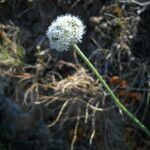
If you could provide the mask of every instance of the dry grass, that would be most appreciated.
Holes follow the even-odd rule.
[[[0,88],[4,88],[8,96],[12,97],[23,105],[29,106],[40,105],[40,104],[45,105],[48,110],[43,110],[43,117],[46,121],[51,133],[52,145],[57,148],[58,145],[65,144],[65,140],[71,145],[71,149],[81,146],[82,147],[77,149],[87,149],[90,147],[94,149],[117,149],[121,147],[120,149],[134,149],[138,143],[135,140],[135,134],[137,131],[134,125],[129,124],[129,128],[125,127],[126,123],[129,123],[120,110],[118,110],[100,84],[88,71],[85,67],[81,66],[78,62],[74,63],[54,59],[57,57],[51,55],[52,51],[47,50],[48,45],[45,44],[39,34],[44,31],[39,22],[46,23],[47,22],[47,18],[55,16],[55,6],[53,13],[45,9],[46,5],[39,4],[45,1],[44,0],[34,5],[45,6],[42,8],[39,7],[38,11],[43,15],[39,16],[41,20],[31,28],[36,31],[33,35],[26,34],[27,38],[23,33],[21,39],[19,36],[21,27],[18,27],[11,22],[8,23],[9,25],[0,24],[0,76],[4,79],[5,77],[5,85],[0,86]],[[91,26],[88,32],[87,38],[90,42],[84,43],[83,47],[88,50],[87,54],[95,66],[99,69],[98,71],[103,73],[104,78],[108,81],[110,80],[111,76],[116,75],[126,81],[128,86],[124,89],[126,93],[135,92],[140,92],[143,98],[139,101],[135,101],[125,96],[120,99],[124,103],[128,100],[127,108],[136,114],[140,113],[141,119],[145,120],[145,115],[148,110],[148,105],[142,109],[144,103],[149,101],[146,96],[149,91],[147,88],[148,79],[147,78],[147,67],[148,65],[135,58],[133,58],[130,49],[133,36],[137,22],[137,8],[133,6],[121,7],[117,2],[110,5],[105,5],[97,11],[97,5],[93,4],[92,8],[98,18],[101,18],[100,21],[93,26]],[[30,56],[34,53],[35,58],[31,64],[26,64],[23,58],[25,57],[24,48],[20,45],[21,41],[24,44],[26,51],[31,48]],[[22,3],[18,4],[19,18],[22,18],[30,13],[30,9],[26,8],[22,11],[20,8]],[[80,3],[74,4],[81,7],[78,9],[91,5],[90,1],[85,1],[85,4]],[[112,90],[117,94],[118,85],[114,85],[110,84]],[[81,17],[87,17],[90,21],[91,13],[88,17],[84,11]],[[30,25],[30,18],[33,23],[36,17],[32,20],[30,16],[28,21]],[[37,53],[36,46],[41,47]],[[77,9],[73,4],[71,9]],[[145,143],[146,140],[139,136]],[[95,3],[99,5],[99,0]],[[30,27],[27,29],[22,29],[29,31]],[[33,40],[28,40],[28,36]],[[142,148],[147,149],[147,145]],[[13,8],[17,2],[17,1],[15,1]],[[37,15],[37,11],[33,12]],[[37,29],[34,27],[39,26]],[[40,30],[40,33],[36,32]]]

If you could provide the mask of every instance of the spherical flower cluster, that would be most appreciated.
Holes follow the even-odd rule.
[[[67,14],[67,15],[57,17],[55,21],[53,21],[51,25],[49,27],[47,33],[47,37],[49,38],[50,46],[51,48],[55,49],[60,52],[66,50],[68,50],[71,44],[76,44],[81,42],[83,34],[85,33],[85,27],[82,22],[78,17],[72,16]]]

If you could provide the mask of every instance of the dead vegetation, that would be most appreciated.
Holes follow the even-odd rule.
[[[69,149],[83,149],[100,149],[104,150],[109,149],[141,149],[148,150],[149,142],[149,137],[147,137],[133,125],[115,105],[110,98],[101,85],[88,70],[74,52],[60,54],[56,54],[53,50],[50,50],[47,39],[45,37],[45,32],[50,21],[58,15],[62,13],[71,13],[81,16],[87,24],[87,34],[81,46],[84,51],[114,91],[120,98],[123,104],[149,127],[148,115],[149,109],[149,79],[148,75],[149,63],[133,56],[131,46],[139,19],[138,11],[142,11],[141,6],[131,3],[114,1],[103,3],[103,1],[96,0],[95,2],[89,0],[85,1],[81,0],[77,1],[51,1],[47,0],[37,1],[19,1],[15,0],[13,5],[10,0],[0,3],[0,12],[4,12],[0,15],[0,49],[0,76],[5,82],[0,88],[3,89],[7,97],[10,97],[17,101],[22,107],[27,106],[29,110],[35,106],[41,106],[41,115],[45,124],[49,127],[50,135],[49,148],[58,150]]]

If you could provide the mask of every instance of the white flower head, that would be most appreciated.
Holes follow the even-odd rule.
[[[71,44],[77,44],[78,42],[81,43],[82,37],[85,32],[85,27],[80,19],[77,17],[68,14],[66,15],[60,16],[56,18],[56,20],[52,22],[52,23],[49,27],[47,33],[47,37],[49,38],[50,46],[51,48],[56,49],[56,50],[62,52],[60,51],[68,50]]]

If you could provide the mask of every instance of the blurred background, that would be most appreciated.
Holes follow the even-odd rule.
[[[40,145],[40,150],[45,150],[49,149],[56,150],[111,150],[148,150],[150,139],[130,121],[122,111],[118,109],[99,82],[73,50],[65,52],[59,53],[52,49],[46,36],[46,31],[53,20],[58,16],[65,14],[71,14],[77,16],[83,21],[86,26],[86,33],[83,38],[83,42],[79,46],[81,49],[94,65],[110,86],[113,91],[120,99],[123,104],[140,120],[150,129],[149,115],[150,85],[150,50],[150,2],[147,0],[128,1],[120,0],[0,0],[0,88],[1,92],[0,109],[0,119],[3,125],[0,125],[0,150],[7,150],[19,149],[28,150],[38,150]],[[9,117],[11,113],[15,113],[13,117]],[[5,100],[6,96],[10,100]],[[5,103],[5,107],[1,107]],[[30,135],[25,133],[32,133]]]

